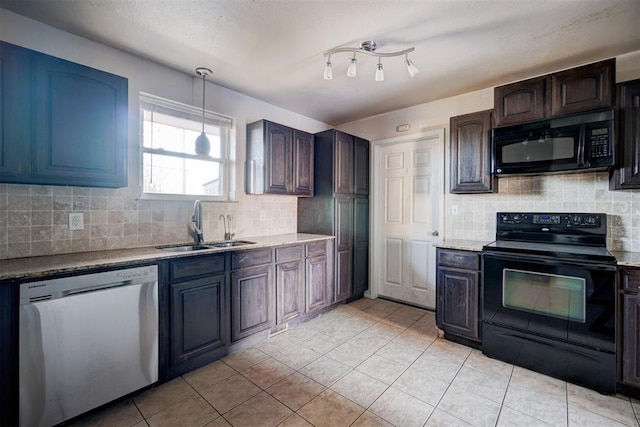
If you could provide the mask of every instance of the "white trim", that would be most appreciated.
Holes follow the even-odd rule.
[[[369,290],[364,294],[369,298],[377,298],[378,294],[379,284],[380,277],[374,269],[374,262],[379,236],[375,229],[375,225],[379,214],[376,208],[377,198],[375,181],[380,172],[378,162],[381,148],[387,146],[402,143],[420,140],[436,139],[440,138],[442,142],[443,162],[440,190],[442,197],[442,202],[440,208],[439,223],[438,227],[441,241],[445,239],[445,184],[446,156],[445,127],[417,133],[399,136],[372,141],[370,145],[370,170],[372,170],[369,187],[373,190],[369,193],[370,207],[370,216],[369,220],[373,227],[370,227],[370,232],[369,283]]]

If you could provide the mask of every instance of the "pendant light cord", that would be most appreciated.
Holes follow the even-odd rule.
[[[203,72],[202,77],[203,85],[202,104],[202,133],[204,133],[205,115],[205,80],[206,76]]]

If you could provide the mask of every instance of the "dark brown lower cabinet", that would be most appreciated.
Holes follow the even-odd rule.
[[[171,365],[175,366],[192,359],[213,353],[220,349],[224,349],[228,341],[226,337],[226,310],[225,303],[226,299],[227,277],[224,273],[214,276],[192,280],[171,285]]]
[[[619,339],[618,348],[618,353],[619,379],[621,383],[635,387],[640,388],[640,268],[626,268],[619,268],[620,307],[619,312],[619,326],[622,333],[618,335]]]
[[[304,245],[295,245],[276,249],[276,323],[279,325],[300,316],[305,313],[305,297],[304,299],[305,287]]]
[[[231,273],[231,341],[233,342],[261,331],[269,329],[276,325],[275,316],[275,285],[273,275],[274,268],[272,264],[258,266],[241,269]]]
[[[332,259],[332,253],[329,249],[333,247],[333,241],[321,241],[307,244],[306,247],[306,297],[305,308],[307,313],[313,312],[331,304],[332,298],[333,277],[331,273],[333,271],[329,267],[328,260]]]
[[[480,254],[475,252],[437,248],[436,304],[436,326],[445,332],[445,337],[453,339],[458,338],[479,343],[481,339],[480,322],[480,297],[479,293],[480,281]]]
[[[354,198],[354,245],[353,254],[354,258],[353,265],[353,298],[361,298],[366,290],[369,288],[369,203],[368,198]]]
[[[12,426],[18,424],[18,331],[18,297],[19,299],[18,285],[10,282],[0,283],[0,325],[3,325],[0,329],[0,426]]]

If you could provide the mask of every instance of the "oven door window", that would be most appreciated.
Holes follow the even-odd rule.
[[[586,322],[586,280],[583,278],[505,268],[503,272],[503,306],[509,308],[551,317],[582,323]]]

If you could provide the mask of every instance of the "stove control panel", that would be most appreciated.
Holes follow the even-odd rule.
[[[599,228],[603,223],[603,216],[606,222],[606,214],[596,213],[528,213],[511,212],[507,213],[497,213],[498,220],[497,229],[512,229],[539,228],[551,227],[555,229],[559,229],[579,228],[584,229]]]

